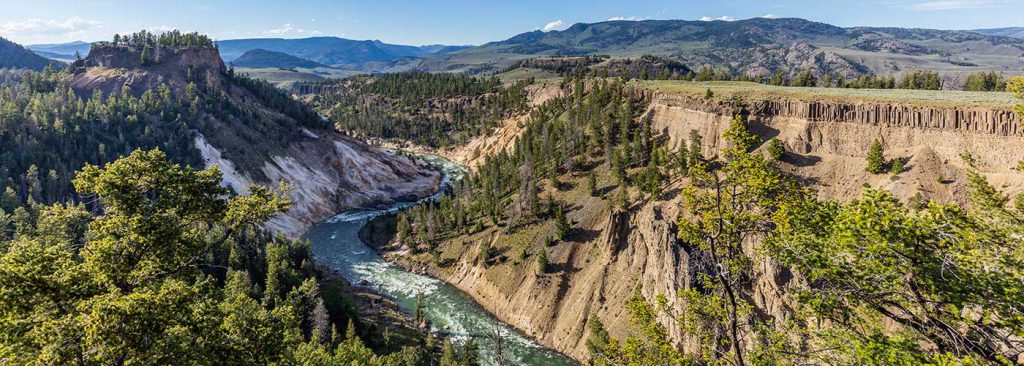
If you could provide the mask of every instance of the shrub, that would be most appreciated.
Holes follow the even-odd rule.
[[[768,143],[767,150],[770,158],[777,161],[782,159],[785,153],[785,145],[781,141],[776,138],[772,138]]]

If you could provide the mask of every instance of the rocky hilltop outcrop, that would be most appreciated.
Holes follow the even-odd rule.
[[[136,46],[105,44],[96,44],[87,57],[72,64],[72,87],[83,96],[99,91],[105,95],[131,94],[146,102],[145,92],[169,91],[172,99],[196,98],[185,102],[204,106],[202,110],[182,110],[176,119],[188,127],[196,152],[208,166],[217,165],[223,173],[224,183],[238,193],[246,194],[252,184],[275,186],[284,182],[291,188],[292,208],[287,214],[276,217],[267,224],[268,228],[296,238],[310,225],[347,209],[378,206],[433,194],[439,187],[440,175],[433,167],[422,161],[368,145],[334,131],[329,122],[266,84],[234,75],[226,67],[214,47],[160,47],[158,42],[144,61],[143,50]]]
[[[702,155],[714,158],[724,147],[724,133],[735,114],[747,115],[751,128],[765,140],[775,137],[784,143],[788,152],[781,167],[815,188],[823,198],[847,200],[857,197],[865,185],[884,188],[907,200],[919,193],[935,201],[965,203],[965,173],[970,163],[1006,194],[1024,191],[1024,173],[1013,169],[1024,156],[1024,128],[1020,119],[1007,108],[945,107],[890,103],[854,103],[781,98],[753,100],[737,105],[727,94],[711,100],[655,93],[644,115],[671,150],[688,141],[692,130],[701,136]],[[619,338],[633,331],[625,301],[637,291],[651,302],[664,295],[670,307],[678,309],[681,304],[675,294],[694,283],[691,250],[676,238],[676,221],[680,214],[679,181],[667,186],[665,200],[638,202],[628,210],[611,212],[604,200],[587,195],[573,196],[568,216],[579,233],[546,249],[553,271],[537,275],[532,262],[487,267],[477,264],[475,248],[486,242],[501,249],[503,240],[523,240],[498,235],[484,238],[468,237],[458,239],[471,241],[456,262],[443,269],[428,262],[410,262],[399,254],[391,257],[417,269],[423,269],[465,291],[491,313],[546,345],[582,361],[587,359],[588,316],[597,315],[611,335]],[[750,293],[759,311],[782,316],[787,306],[786,272],[768,262],[753,270],[757,277]],[[482,156],[509,149],[523,125],[512,119],[492,135],[475,139],[468,146],[447,152],[451,158],[471,164],[482,162]],[[908,169],[896,180],[889,174],[873,175],[865,172],[868,147],[876,138],[884,145],[886,159],[903,158]],[[685,348],[693,346],[671,317],[661,313],[659,320],[666,325],[673,339]],[[583,184],[583,178],[569,178],[572,184]],[[757,251],[754,245],[743,250]]]

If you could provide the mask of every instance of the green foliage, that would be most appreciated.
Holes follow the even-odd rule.
[[[477,258],[477,265],[481,265],[486,267],[489,261],[493,255],[494,249],[491,245],[490,241],[484,240],[479,246]]]
[[[685,141],[679,141],[677,151],[675,155],[676,161],[676,166],[681,176],[685,176],[689,169],[689,156],[690,154],[687,148],[687,145]]]
[[[553,220],[559,239],[571,232],[571,224],[559,207],[564,205],[554,200],[552,193],[567,186],[561,177],[585,173],[592,192],[597,193],[597,177],[594,169],[602,165],[590,163],[605,156],[621,186],[633,180],[644,183],[646,190],[660,189],[665,180],[666,153],[656,145],[649,121],[638,121],[637,117],[643,106],[645,94],[628,89],[623,82],[598,79],[586,80],[590,85],[584,87],[584,80],[571,78],[564,85],[570,89],[566,96],[553,99],[537,107],[523,125],[524,130],[514,142],[511,149],[487,156],[474,173],[438,202],[419,206],[407,212],[408,217],[416,222],[415,235],[424,233],[423,242],[431,238],[447,238],[462,232],[468,226],[476,233],[488,226],[501,227],[509,233],[521,226],[541,221]],[[541,196],[547,188],[548,210],[544,209]],[[627,175],[637,168],[643,168],[643,172],[632,178]],[[627,153],[632,157],[628,161],[622,157]]]
[[[814,75],[811,70],[806,70],[801,72],[790,82],[790,86],[801,87],[812,87],[817,86],[817,79]]]
[[[867,154],[867,172],[874,174],[882,174],[885,170],[885,159],[881,144],[876,138],[872,143]]]
[[[404,244],[408,239],[412,230],[411,225],[405,212],[400,212],[397,217],[396,230],[396,235],[399,242]]]
[[[0,37],[0,70],[0,84],[6,80],[11,80],[13,75],[7,75],[8,71],[13,73],[13,69],[27,69],[41,71],[46,68],[57,69],[62,68],[63,64],[39,55],[32,51],[20,45],[10,41],[5,38]]]
[[[932,90],[941,90],[943,85],[941,78],[937,72],[931,71],[915,71],[904,74],[896,88],[903,89]]]
[[[143,49],[140,55],[140,62],[144,67],[153,63],[152,49],[150,45],[146,44]]]
[[[77,198],[71,188],[73,172],[86,164],[104,164],[135,150],[159,148],[173,161],[199,167],[204,163],[194,141],[193,131],[201,132],[244,172],[260,172],[264,161],[261,157],[300,135],[298,128],[304,126],[316,128],[325,125],[313,111],[298,104],[287,95],[267,84],[236,76],[228,78],[232,84],[249,90],[268,106],[291,118],[269,115],[250,105],[237,104],[219,88],[190,83],[180,95],[164,84],[149,90],[131,92],[130,88],[107,96],[98,90],[90,95],[80,96],[70,87],[70,74],[51,71],[40,73],[30,72],[22,74],[20,82],[0,85],[0,110],[5,111],[0,127],[0,184],[14,189],[21,201],[26,204],[30,198],[39,203],[63,202]],[[279,138],[269,140],[263,133],[275,133]]]
[[[688,161],[691,166],[695,165],[704,159],[702,152],[702,138],[700,134],[695,130],[691,130],[689,134],[689,138],[690,144]]]
[[[546,273],[549,263],[547,255],[547,247],[542,247],[538,252],[536,258],[537,273],[542,274]]]
[[[709,100],[713,98],[714,97],[714,93],[709,87],[704,94],[704,99]]]
[[[936,345],[939,355],[949,352],[958,357],[968,357],[998,363],[1004,349],[1018,347],[996,334],[1008,329],[1018,333],[1024,323],[1018,311],[1024,293],[1020,234],[1024,216],[1004,207],[1005,200],[976,173],[970,173],[969,180],[975,210],[967,213],[957,207],[932,203],[920,210],[908,209],[889,193],[868,189],[860,199],[845,205],[812,203],[800,212],[793,211],[788,223],[766,243],[766,250],[773,253],[784,264],[791,266],[817,285],[803,288],[798,297],[801,303],[822,316],[846,324],[842,334],[863,343],[852,350],[860,358],[864,345],[888,353],[911,353],[918,360],[932,358],[915,340],[924,339]],[[880,315],[906,328],[907,334],[891,334],[872,319]]]
[[[968,91],[1002,91],[1006,90],[1006,83],[1002,76],[994,72],[977,72],[969,75],[966,80],[964,85],[963,90]]]
[[[759,139],[747,131],[744,120],[737,116],[726,134],[727,146],[722,167],[714,171],[691,169],[692,185],[683,190],[685,214],[679,220],[678,237],[701,254],[690,254],[706,261],[695,267],[700,269],[696,275],[703,291],[694,290],[681,293],[684,303],[690,303],[679,316],[684,331],[700,340],[701,360],[710,362],[727,358],[736,364],[744,364],[751,354],[770,351],[770,343],[744,344],[739,328],[769,329],[772,320],[758,316],[749,310],[753,305],[739,292],[749,287],[754,258],[743,253],[744,243],[759,235],[760,228],[774,226],[776,213],[792,202],[800,202],[807,194],[795,180],[780,173],[762,155],[749,153]],[[766,331],[757,337],[771,336]]]
[[[590,329],[586,344],[590,354],[590,364],[595,366],[614,365],[692,365],[696,364],[692,358],[687,357],[673,345],[668,336],[668,330],[656,320],[657,313],[666,309],[657,309],[649,304],[639,293],[634,293],[627,302],[631,326],[640,331],[638,335],[625,338],[621,341],[611,338],[601,321],[593,314],[587,323]]]
[[[169,31],[158,35],[145,30],[142,31],[124,35],[115,34],[113,40],[112,44],[116,46],[125,46],[142,48],[160,46],[177,48],[200,47],[213,48],[214,44],[212,40],[209,36],[195,32],[186,33],[178,30]]]
[[[886,77],[873,74],[869,74],[865,75],[861,75],[849,81],[841,80],[839,87],[858,89],[892,89],[896,88],[897,84],[893,76]]]
[[[592,171],[587,174],[587,191],[590,196],[597,196],[597,181],[596,174]]]
[[[783,174],[760,155],[748,152],[754,138],[737,119],[727,133],[728,148],[716,169],[691,169],[693,184],[683,190],[684,213],[680,216],[678,232],[692,262],[694,282],[678,293],[680,306],[674,314],[682,332],[698,343],[694,353],[685,355],[702,364],[788,364],[792,363],[932,365],[965,364],[1000,364],[1015,357],[1021,345],[1003,335],[1021,333],[1024,323],[1018,308],[1024,300],[1024,205],[1008,207],[1008,200],[975,171],[968,172],[967,185],[971,192],[972,211],[917,199],[919,208],[906,208],[891,194],[867,188],[862,198],[849,203],[820,201],[794,179]],[[790,283],[796,307],[783,318],[761,310],[750,294],[755,271],[766,257],[793,271],[798,280]],[[599,322],[591,321],[590,349],[595,363],[613,360],[607,355],[628,355],[631,343],[644,347],[644,355],[656,355],[658,324],[641,331],[646,339],[629,336],[623,344],[609,337]],[[635,297],[628,306],[636,319],[650,319],[666,300],[659,298],[657,308]],[[764,246],[754,254],[745,248],[756,240]]]
[[[444,147],[466,142],[471,138],[491,132],[503,120],[527,109],[527,87],[532,81],[519,81],[505,87],[497,77],[481,78],[449,73],[406,72],[369,76],[357,76],[345,79],[302,84],[295,87],[300,93],[316,93],[314,104],[319,105],[323,114],[331,116],[338,128],[361,136],[410,141],[434,147]]]
[[[1011,92],[1012,92],[1015,97],[1019,99],[1024,99],[1024,77],[1015,77],[1008,83],[1006,89]],[[1019,104],[1015,107],[1018,116],[1024,116],[1024,104]]]
[[[249,197],[223,198],[227,192],[221,186],[218,170],[195,171],[169,163],[162,151],[147,152],[138,151],[101,169],[88,165],[74,181],[79,192],[96,197],[98,217],[90,214],[84,206],[56,205],[41,208],[33,231],[4,244],[7,249],[0,257],[0,308],[5,356],[16,363],[52,362],[71,363],[81,360],[98,363],[127,362],[208,362],[228,358],[259,363],[283,359],[288,349],[303,342],[300,321],[305,315],[290,305],[270,309],[259,307],[249,293],[245,278],[261,278],[260,271],[248,276],[229,266],[227,273],[212,269],[227,263],[210,262],[211,253],[231,250],[241,243],[261,240],[250,229],[289,205],[282,193],[262,190]],[[272,240],[266,245],[296,248],[302,257],[309,257],[302,243]],[[226,276],[231,279],[226,290],[215,287],[217,277]],[[237,351],[253,349],[260,342],[262,352],[244,354]],[[302,279],[281,285],[299,286]],[[185,340],[208,339],[198,344]]]
[[[784,143],[776,138],[773,138],[768,141],[767,145],[767,149],[768,155],[770,159],[776,161],[780,161],[784,156],[786,151]]]
[[[572,227],[570,223],[565,214],[564,209],[562,205],[557,205],[555,208],[555,226],[556,238],[559,240],[564,240],[567,235],[571,231]]]
[[[333,320],[327,308],[336,308],[334,296],[321,296],[307,243],[267,234],[257,226],[289,207],[285,192],[254,185],[249,196],[229,196],[216,168],[197,171],[173,163],[159,150],[139,151],[101,167],[88,165],[75,177],[74,186],[89,203],[18,207],[23,224],[15,237],[0,237],[0,358],[11,364],[252,364],[365,365],[417,364],[433,357],[434,350],[408,349],[378,357],[357,338],[354,320],[349,316],[345,339],[326,339]],[[10,216],[0,213],[0,223]]]
[[[897,176],[903,172],[905,168],[905,164],[902,158],[895,158],[890,169],[890,172],[894,175],[892,176]]]
[[[636,79],[647,80],[679,80],[692,71],[680,62],[671,58],[649,55],[643,55],[638,58],[613,58],[599,55],[595,56],[587,55],[585,56],[553,56],[527,59],[512,67],[508,70],[519,68],[531,68],[551,71],[566,78],[589,76],[608,78],[622,78],[628,80]]]

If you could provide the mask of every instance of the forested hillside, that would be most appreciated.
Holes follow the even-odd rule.
[[[339,129],[357,136],[405,140],[432,147],[443,147],[465,142],[471,137],[486,133],[504,119],[527,108],[527,86],[533,82],[525,79],[504,86],[497,77],[472,77],[464,75],[411,72],[366,76],[358,76],[340,80],[299,84],[294,87],[301,94],[315,93],[313,104],[331,118]]]
[[[580,308],[591,310],[586,323],[589,361],[595,364],[999,364],[1018,359],[1024,350],[1024,324],[1019,321],[1022,302],[1024,193],[1011,197],[988,183],[980,168],[969,165],[965,182],[970,205],[929,202],[920,196],[907,202],[894,194],[866,187],[861,197],[848,203],[819,197],[807,184],[782,167],[802,163],[782,142],[754,134],[746,119],[738,114],[724,134],[723,152],[709,154],[697,130],[668,151],[667,140],[641,114],[650,98],[644,91],[632,90],[618,79],[570,78],[561,84],[564,94],[535,109],[510,150],[487,157],[466,183],[434,205],[424,205],[398,215],[392,258],[416,269],[425,266],[456,283],[464,281],[498,300],[487,300],[488,306],[519,305],[520,291],[501,287],[513,284],[577,315]],[[640,287],[654,280],[645,276],[625,304],[609,303],[602,284],[581,292],[600,292],[599,305],[623,306],[631,329],[620,340],[612,336],[589,304],[566,304],[566,287],[596,280],[588,275],[592,262],[600,268],[606,256],[634,255],[623,260],[629,263],[672,255],[658,252],[646,258],[640,248],[627,248],[626,236],[648,224],[635,221],[653,202],[679,205],[678,216],[657,204],[653,215],[638,219],[675,222],[667,230],[673,237],[666,251],[680,251],[678,292],[655,292]],[[868,154],[868,169],[876,174],[892,174],[894,181],[906,170],[900,158],[886,160],[880,149]],[[548,314],[547,309],[519,308],[525,315]],[[616,271],[617,262],[607,263],[599,273]],[[652,262],[656,276],[672,276]],[[597,277],[600,282],[622,281],[623,278]],[[545,324],[527,324],[525,327],[552,328]],[[779,283],[778,294],[765,283]],[[1022,91],[1021,80],[1010,86]]]
[[[192,364],[417,365],[444,358],[454,364],[472,364],[475,356],[472,344],[456,349],[450,343],[418,331],[394,329],[395,337],[378,340],[381,330],[361,320],[351,300],[312,263],[309,243],[273,235],[264,228],[268,220],[283,215],[292,205],[287,184],[275,189],[253,183],[242,196],[226,187],[218,169],[195,170],[206,164],[195,144],[197,134],[205,135],[243,168],[256,173],[270,155],[325,124],[317,114],[269,84],[235,75],[216,58],[203,58],[214,47],[208,37],[194,33],[170,32],[158,35],[144,32],[116,36],[113,42],[98,44],[90,55],[66,70],[19,73],[0,85],[0,323],[0,364]],[[360,337],[369,337],[377,353],[365,345]]]
[[[1024,63],[1020,58],[1024,45],[1024,40],[998,35],[987,35],[966,31],[868,27],[846,28],[798,18],[753,18],[734,21],[665,20],[613,21],[574,24],[566,29],[547,32],[536,30],[439,57],[426,57],[415,66],[418,70],[442,71],[455,69],[475,73],[497,72],[513,65],[522,59],[552,56],[605,56],[637,58],[645,54],[673,59],[695,70],[707,66],[736,77],[763,79],[779,73],[787,79],[809,69],[818,79],[829,73],[834,78],[851,79],[869,74],[899,76],[918,70],[940,73],[946,82],[958,81],[958,74],[985,71],[1013,74],[1024,72]]]
[[[0,37],[0,69],[27,69],[40,71],[49,66],[56,68],[61,68],[63,64],[39,55],[24,47],[8,40],[4,38]]]

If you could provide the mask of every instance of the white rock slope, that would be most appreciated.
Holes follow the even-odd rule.
[[[241,171],[201,134],[196,135],[194,142],[207,166],[217,165],[223,173],[224,184],[240,194],[247,194],[251,184],[275,186],[283,182],[291,186],[290,196],[294,202],[290,211],[273,219],[266,224],[267,228],[294,238],[299,236],[312,224],[348,209],[379,206],[429,195],[438,189],[441,175],[428,163],[371,146],[334,132],[319,131],[318,133],[304,133],[305,137],[291,144],[283,155],[276,155],[264,163],[261,174],[251,174]],[[256,181],[252,176],[266,176],[266,181]]]

